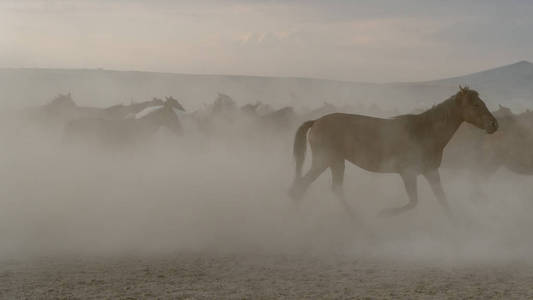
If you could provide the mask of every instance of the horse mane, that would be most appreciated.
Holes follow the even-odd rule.
[[[457,120],[456,111],[456,106],[455,102],[456,98],[463,90],[452,96],[440,103],[433,106],[422,113],[414,114],[405,114],[394,117],[394,119],[403,120],[405,124],[414,135],[420,137],[434,134],[434,130],[436,124],[446,124],[451,121],[453,122]]]
[[[414,121],[424,123],[428,122],[445,121],[453,114],[454,110],[454,102],[457,95],[455,95],[440,103],[435,105],[423,112],[416,114],[408,114],[400,115],[393,118],[396,119],[402,119],[408,121]]]
[[[461,86],[460,84],[459,88],[460,90],[454,95],[445,100],[437,105],[433,105],[430,109],[418,114],[408,114],[400,115],[393,118],[398,119],[416,120],[422,122],[429,122],[442,121],[442,120],[446,121],[453,114],[454,110],[454,102],[457,97],[461,94],[472,94],[477,96],[478,92],[472,89],[467,86]]]

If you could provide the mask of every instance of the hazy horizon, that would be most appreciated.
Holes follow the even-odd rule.
[[[377,84],[383,83],[383,84],[406,83],[415,83],[418,81],[394,81],[382,82],[360,81],[337,79],[318,77],[292,76],[285,76],[263,75],[259,74],[255,75],[251,75],[232,73],[186,73],[167,71],[158,71],[135,69],[118,69],[96,68],[78,68],[74,67],[68,68],[40,67],[0,67],[0,69],[9,70],[49,70],[72,71],[98,71],[121,72],[134,72],[143,73],[166,74],[180,75],[203,76],[218,76],[241,77],[275,78],[302,79],[319,80],[334,81],[360,83]],[[507,64],[494,66],[478,70],[473,70],[467,73],[451,75],[447,77],[437,78],[429,78],[419,81],[419,82],[444,80],[479,73],[522,63],[533,64],[527,60],[521,60],[519,61],[511,62]]]
[[[525,60],[533,61],[533,38],[529,33],[533,25],[530,15],[533,11],[533,4],[526,1],[498,2],[441,2],[421,3],[410,1],[400,3],[387,1],[336,1],[325,3],[318,1],[246,1],[239,0],[219,1],[91,1],[29,0],[25,1],[4,1],[0,3],[0,67],[19,68],[104,69],[108,70],[280,77],[297,77],[366,82],[402,82],[444,78],[470,73]]]

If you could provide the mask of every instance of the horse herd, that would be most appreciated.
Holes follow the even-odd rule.
[[[196,132],[212,135],[220,132],[218,125],[237,123],[243,120],[251,120],[258,125],[270,127],[274,130],[287,129],[293,125],[295,113],[292,107],[287,107],[274,111],[270,106],[259,103],[245,105],[239,108],[230,96],[219,93],[215,101],[210,105],[192,112],[187,112],[178,100],[172,97],[158,98],[143,102],[126,105],[120,104],[105,108],[87,107],[77,105],[70,94],[59,95],[48,104],[23,110],[24,119],[36,122],[42,128],[52,128],[56,131],[61,133],[67,141],[75,140],[96,143],[105,146],[131,146],[137,142],[143,143],[158,130],[163,128],[178,136]]]
[[[174,97],[154,98],[149,101],[127,105],[117,105],[106,108],[83,107],[76,105],[69,94],[60,95],[49,104],[26,111],[33,119],[60,124],[66,141],[80,140],[108,145],[130,145],[148,138],[161,128],[166,128],[172,135],[181,136],[193,131],[208,134],[216,134],[222,125],[246,120],[248,125],[282,134],[290,132],[297,127],[293,150],[296,164],[295,175],[289,194],[295,200],[301,199],[309,186],[319,175],[329,168],[332,175],[332,190],[348,212],[352,213],[343,193],[345,162],[348,161],[368,171],[380,173],[397,173],[402,179],[410,201],[405,206],[383,210],[382,215],[395,215],[413,208],[418,203],[417,188],[417,179],[420,174],[427,180],[438,201],[446,212],[450,212],[440,178],[439,169],[442,165],[449,168],[466,168],[486,177],[503,166],[516,173],[533,174],[533,158],[527,147],[532,139],[533,112],[515,114],[501,105],[498,111],[490,112],[475,90],[461,86],[459,91],[439,104],[421,113],[402,115],[390,118],[381,118],[338,112],[347,110],[327,104],[318,109],[298,115],[291,106],[275,110],[261,103],[249,104],[239,107],[228,95],[220,94],[212,104],[194,112],[187,112]],[[311,167],[302,177],[302,169],[308,142],[312,150]]]

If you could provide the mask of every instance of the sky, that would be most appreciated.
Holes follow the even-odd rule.
[[[217,1],[123,0],[106,1],[98,0],[61,1],[57,0],[0,0],[0,67],[81,68],[93,68],[203,74],[230,74],[272,76],[309,77],[354,81],[377,82],[429,80],[465,74],[525,60],[533,61],[533,1],[520,0],[498,1],[389,1],[379,0],[369,1],[313,0],[301,1],[221,0]]]

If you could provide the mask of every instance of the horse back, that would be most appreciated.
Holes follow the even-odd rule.
[[[326,152],[348,160],[364,169],[375,172],[397,172],[402,168],[419,164],[426,159],[418,141],[414,139],[413,134],[409,131],[409,127],[403,119],[387,119],[361,115],[340,113],[333,113],[318,119],[314,122],[309,134],[309,139],[313,152]]]

